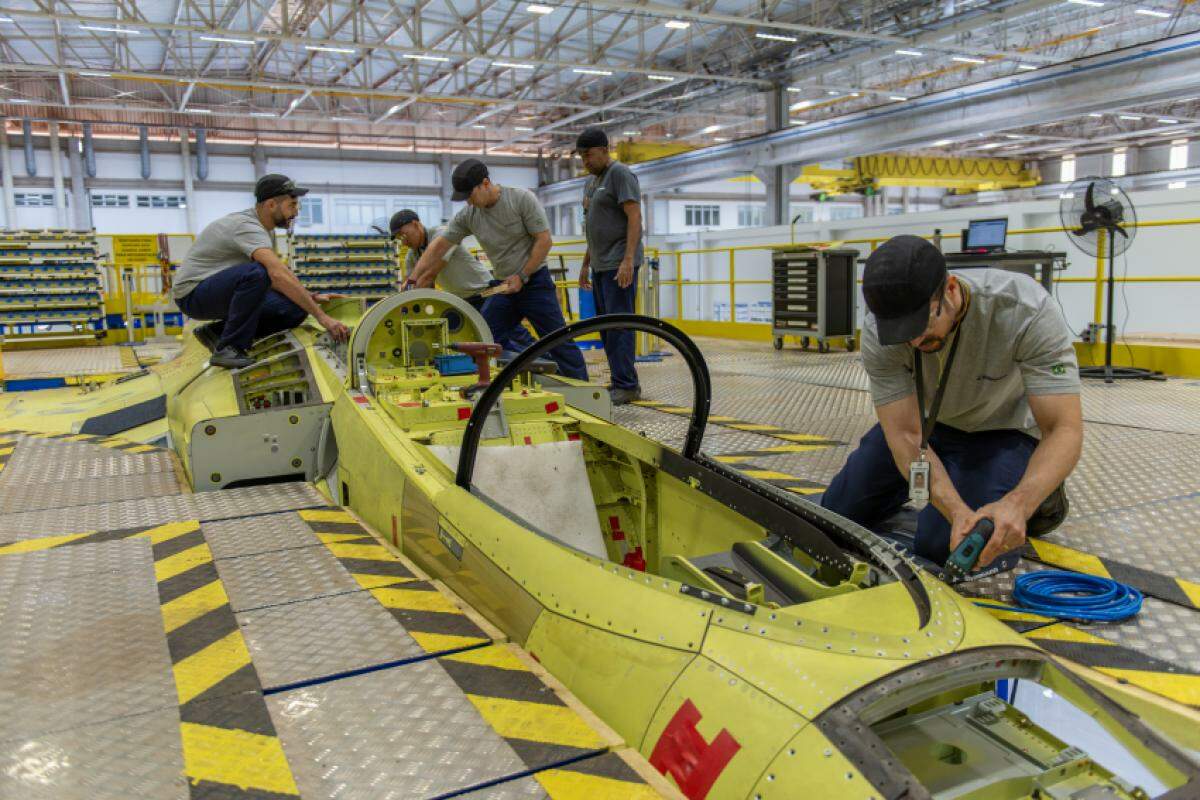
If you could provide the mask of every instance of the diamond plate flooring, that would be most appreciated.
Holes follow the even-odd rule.
[[[200,494],[179,494],[174,463],[157,454],[93,453],[74,442],[19,439],[14,457],[0,481],[0,666],[0,797],[41,799],[249,797],[423,798],[459,792],[486,798],[548,797],[531,775],[608,757],[623,742],[569,710],[533,664],[521,666],[488,624],[462,611],[415,567],[383,548],[345,512],[329,509],[320,495],[304,484],[283,484]],[[528,742],[512,738],[512,717],[496,718],[478,698],[496,690],[495,702],[535,704],[560,724],[568,714],[571,739]],[[430,618],[458,636],[428,636]],[[503,649],[498,655],[472,656],[478,648]],[[270,752],[276,752],[276,773],[269,772]],[[170,484],[176,495],[155,497]]]

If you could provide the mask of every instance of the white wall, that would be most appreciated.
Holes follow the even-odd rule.
[[[959,232],[973,217],[1008,216],[1011,229],[1059,226],[1058,201],[1025,202],[796,226],[796,241],[821,241],[894,236],[903,233],[929,235],[938,227],[945,233]],[[1116,323],[1121,329],[1128,308],[1127,332],[1200,334],[1200,283],[1130,283],[1126,286],[1127,306],[1118,285]],[[1140,229],[1127,256],[1117,260],[1117,273],[1133,276],[1200,274],[1196,253],[1200,251],[1200,225]],[[788,226],[651,237],[651,244],[667,249],[723,247],[788,242]],[[1134,192],[1130,195],[1141,221],[1194,218],[1200,199],[1200,188],[1188,187],[1184,189]],[[1082,253],[1061,234],[1009,237],[1009,249],[1049,249],[1066,251],[1069,265],[1065,277],[1094,277],[1097,260]],[[1092,320],[1094,285],[1061,283],[1056,288],[1070,326],[1078,332]],[[713,320],[714,303],[728,303],[728,292],[723,286],[686,288],[684,294],[685,317]],[[684,278],[716,280],[728,277],[728,254],[689,255],[683,259]],[[770,251],[739,251],[736,263],[737,278],[767,280],[770,275]],[[770,285],[738,287],[737,303],[751,303],[770,300]],[[662,291],[663,316],[675,314],[674,291]],[[662,259],[662,279],[672,279],[676,273],[673,259]],[[943,244],[947,251],[958,249],[957,239]],[[854,246],[865,256],[870,250],[865,246]]]

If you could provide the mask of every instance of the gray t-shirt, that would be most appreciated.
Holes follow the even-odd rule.
[[[584,188],[584,228],[590,259],[590,269],[595,272],[617,270],[624,256],[626,248],[628,219],[623,204],[629,201],[640,201],[640,187],[636,175],[624,164],[613,161],[601,176],[590,176]],[[633,259],[633,266],[640,266],[643,256],[643,247],[639,237]]]
[[[977,269],[954,273],[970,290],[970,306],[955,335],[962,337],[951,371],[937,422],[968,432],[989,430],[1016,429],[1041,438],[1026,396],[1080,393],[1080,378],[1070,330],[1054,300],[1035,280],[1021,274],[993,269]],[[887,346],[879,344],[873,315],[866,313],[862,333],[862,355],[874,404],[879,407],[914,394],[913,356],[917,352],[906,344]],[[953,341],[951,337],[939,353],[922,354],[927,412]]]
[[[467,236],[474,235],[490,261],[495,277],[502,280],[520,271],[530,256],[536,234],[548,230],[549,224],[543,209],[532,192],[525,189],[502,186],[499,200],[490,208],[484,209],[468,205],[458,212],[446,227],[443,237],[458,246]]]
[[[251,261],[251,254],[260,248],[275,249],[275,233],[265,229],[259,220],[254,208],[229,214],[214,221],[203,229],[185,256],[182,265],[177,269],[172,288],[172,297],[177,300],[186,296],[204,279],[229,267]]]
[[[488,287],[491,277],[490,273],[464,246],[454,244],[444,257],[445,265],[437,275],[436,282],[438,288],[462,298],[475,296]],[[405,274],[410,276],[419,258],[424,254],[426,247],[417,250],[410,248],[406,257]],[[438,226],[426,230],[426,246],[435,239],[445,234],[446,226]]]

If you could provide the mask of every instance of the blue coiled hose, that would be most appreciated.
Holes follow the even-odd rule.
[[[1135,588],[1107,578],[1062,571],[1047,570],[1020,575],[1016,579],[1012,596],[1021,610],[1056,618],[1108,622],[1117,622],[1133,616],[1140,611],[1143,603],[1143,595]]]

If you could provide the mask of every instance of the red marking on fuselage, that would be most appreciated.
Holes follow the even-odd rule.
[[[702,716],[690,699],[686,699],[664,729],[650,757],[650,763],[663,774],[673,778],[683,794],[690,800],[704,800],[715,782],[741,746],[727,730],[722,729],[710,743],[695,729]]]

